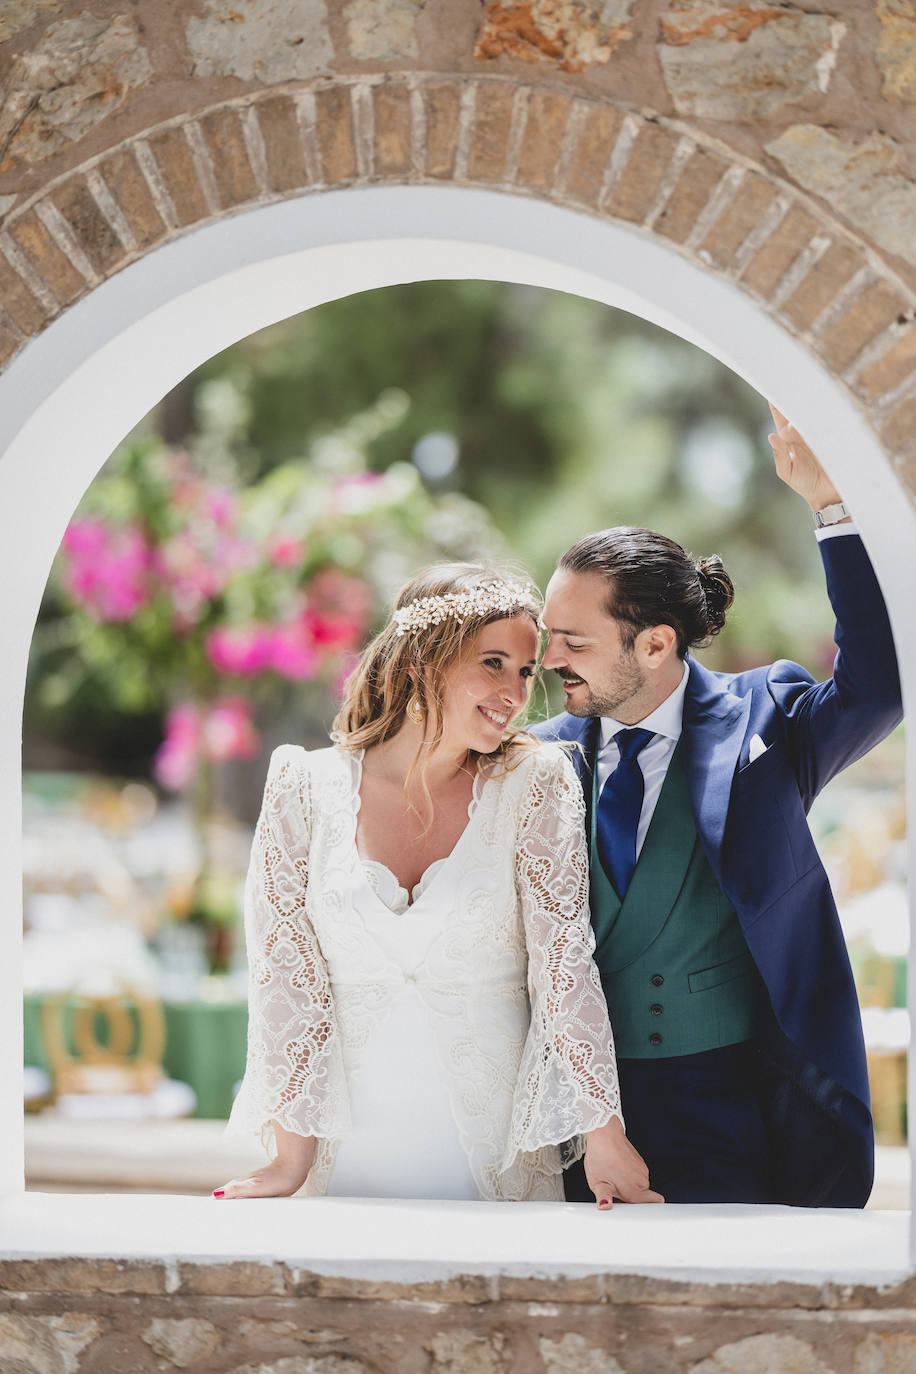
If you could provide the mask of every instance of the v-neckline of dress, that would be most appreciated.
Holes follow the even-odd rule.
[[[473,780],[471,800],[468,805],[468,820],[449,853],[434,860],[428,865],[412,889],[405,888],[391,869],[380,861],[373,859],[364,859],[357,847],[357,819],[361,805],[361,791],[362,771],[365,749],[348,751],[351,774],[353,830],[352,835],[352,850],[363,882],[375,901],[391,916],[402,916],[413,912],[435,886],[441,875],[463,843],[479,811],[483,788],[486,778],[479,770]],[[365,870],[365,864],[374,865],[389,875],[399,892],[407,895],[408,901],[403,911],[395,911],[386,904],[373,887]]]

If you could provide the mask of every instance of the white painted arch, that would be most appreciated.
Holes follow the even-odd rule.
[[[0,1198],[22,1192],[21,1069],[21,712],[29,645],[50,564],[73,509],[104,460],[129,429],[180,379],[212,354],[263,326],[334,298],[389,284],[427,279],[482,278],[534,284],[586,296],[640,315],[680,335],[714,355],[790,415],[822,457],[857,518],[888,599],[907,703],[916,702],[916,640],[908,579],[916,537],[916,514],[887,457],[843,388],[816,359],[735,285],[701,269],[647,234],[527,197],[452,187],[388,187],[327,192],[255,208],[193,231],[140,259],[86,296],[26,347],[0,378],[0,586],[3,598],[5,670],[0,678],[0,1116]],[[916,814],[916,731],[908,741],[909,814]]]

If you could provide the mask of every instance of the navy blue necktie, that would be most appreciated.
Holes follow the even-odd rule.
[[[619,762],[605,782],[598,801],[597,816],[597,840],[599,857],[620,898],[624,898],[637,862],[636,844],[638,827],[644,795],[644,780],[637,755],[653,736],[653,731],[637,728],[619,730],[614,737],[620,751]]]

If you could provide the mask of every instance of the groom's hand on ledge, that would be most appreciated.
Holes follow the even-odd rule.
[[[586,1138],[584,1165],[587,1182],[595,1197],[599,1210],[610,1210],[615,1198],[628,1203],[664,1203],[664,1196],[651,1190],[648,1169],[641,1156],[627,1139],[622,1122],[614,1117],[607,1125],[589,1133]]]

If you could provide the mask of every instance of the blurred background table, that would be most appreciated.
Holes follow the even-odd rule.
[[[218,1001],[214,1000],[166,1001],[162,1003],[166,1024],[166,1040],[163,1065],[168,1076],[189,1084],[197,1096],[196,1117],[226,1119],[232,1104],[234,1086],[244,1074],[247,1026],[247,1004],[244,1000]],[[42,994],[25,994],[24,1006],[25,1063],[47,1070],[49,1066],[41,1031]]]

